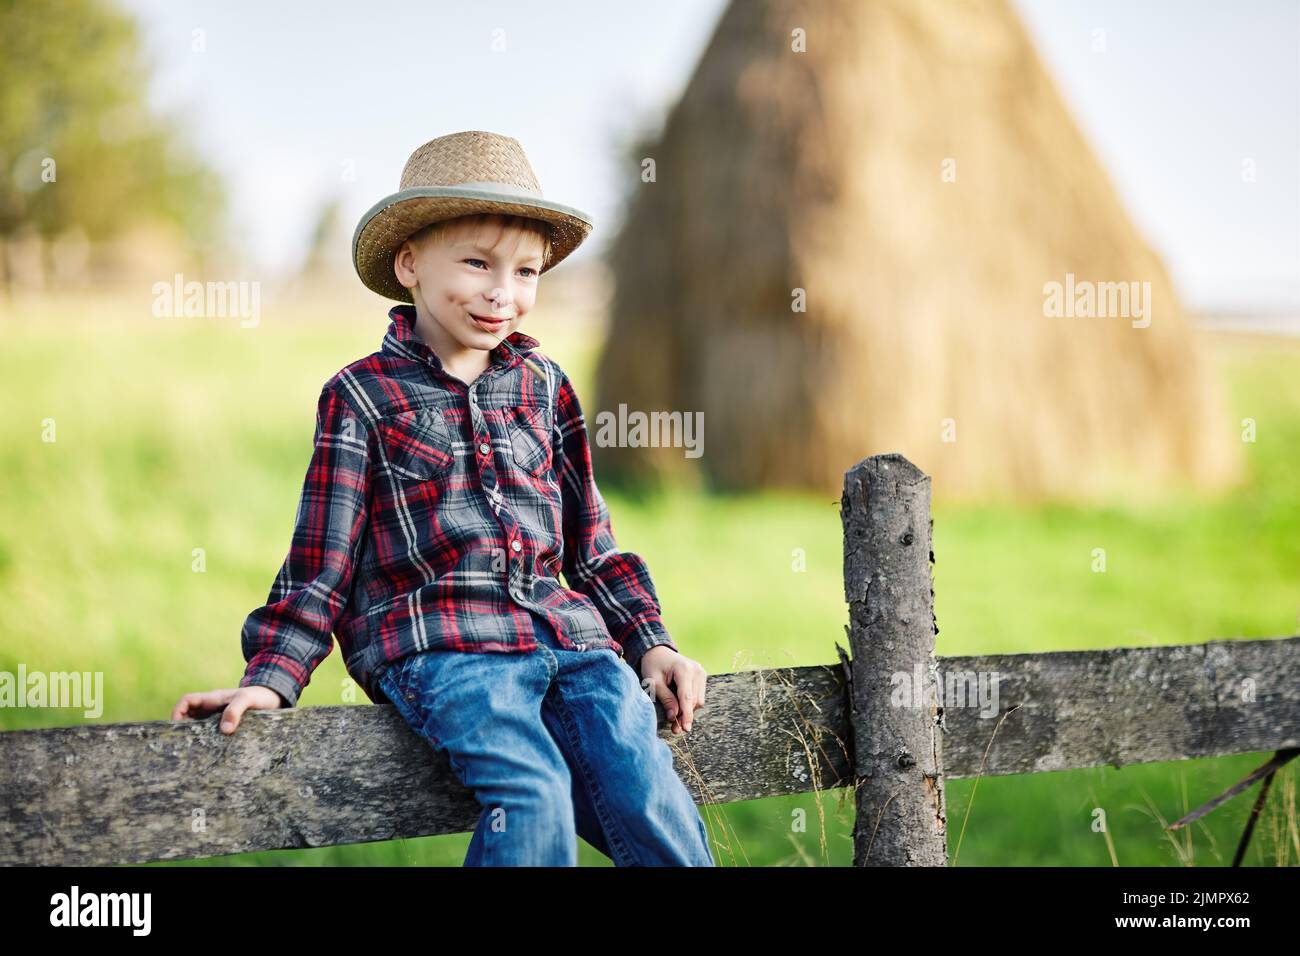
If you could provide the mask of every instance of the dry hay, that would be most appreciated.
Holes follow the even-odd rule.
[[[633,146],[629,169],[653,157],[657,181],[637,185],[610,259],[617,283],[589,428],[599,412],[618,409],[704,412],[704,456],[689,460],[680,448],[595,448],[601,478],[655,480],[674,474],[724,488],[786,486],[838,493],[846,470],[867,455],[899,451],[932,476],[937,497],[1082,498],[1165,487],[1172,481],[1210,489],[1241,477],[1238,427],[1227,417],[1201,341],[1179,305],[1163,265],[1133,226],[1010,7],[1002,0],[840,0],[805,4],[765,0],[731,4],[657,143]],[[1068,272],[1083,282],[1150,282],[1151,324],[1137,329],[1132,317],[1048,317],[1044,284],[1065,281]],[[806,290],[807,312],[791,312],[792,289]],[[795,29],[806,31],[807,53],[790,50]],[[943,181],[947,159],[955,160],[956,181]]]

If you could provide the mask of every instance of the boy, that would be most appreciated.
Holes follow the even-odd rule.
[[[248,667],[238,689],[184,695],[172,717],[203,718],[224,708],[221,731],[232,734],[245,710],[292,707],[337,634],[348,671],[374,702],[390,702],[433,748],[447,752],[452,768],[483,806],[465,865],[575,865],[578,835],[622,865],[713,865],[706,830],[658,732],[651,694],[661,701],[676,732],[687,732],[705,699],[705,672],[677,650],[664,628],[657,596],[643,559],[617,549],[605,503],[594,481],[584,416],[568,376],[517,327],[534,303],[539,276],[573,251],[591,231],[589,219],[577,210],[543,199],[522,148],[512,138],[474,131],[437,138],[416,150],[403,171],[400,189],[363,215],[353,239],[354,264],[368,288],[399,301],[379,351],[342,369],[323,386],[314,441],[290,551],[265,604],[248,615],[241,638]]]

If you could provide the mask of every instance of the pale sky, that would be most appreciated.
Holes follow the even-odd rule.
[[[409,152],[433,136],[466,128],[502,132],[521,140],[546,194],[592,213],[597,227],[578,256],[599,252],[614,233],[622,192],[610,145],[642,125],[656,126],[680,93],[724,6],[723,0],[659,0],[655,4],[561,0],[545,2],[256,2],[245,0],[123,0],[142,22],[155,70],[154,103],[183,113],[194,137],[229,184],[236,229],[260,267],[272,272],[296,266],[320,202],[341,195],[349,228],[376,201],[394,190]],[[1014,0],[1055,80],[1141,231],[1163,256],[1185,302],[1193,308],[1300,311],[1300,4],[1294,0]],[[1244,160],[1253,160],[1256,182],[1242,182]],[[1105,52],[1094,52],[1095,30],[1104,30]],[[206,50],[193,50],[194,30],[202,30]]]

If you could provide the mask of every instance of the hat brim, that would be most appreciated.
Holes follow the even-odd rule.
[[[384,297],[410,303],[414,301],[409,290],[398,282],[393,270],[393,258],[399,248],[413,233],[433,223],[465,215],[484,214],[520,215],[546,222],[551,226],[552,247],[550,259],[540,272],[547,272],[573,252],[592,231],[592,220],[587,214],[573,207],[540,198],[476,187],[444,186],[440,187],[414,187],[394,193],[378,202],[360,218],[352,239],[353,264],[363,284]]]

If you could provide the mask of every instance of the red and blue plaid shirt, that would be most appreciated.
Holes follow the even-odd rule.
[[[326,382],[319,397],[313,452],[305,477],[290,549],[264,605],[249,613],[241,634],[247,668],[239,686],[260,685],[275,689],[291,708],[337,636],[347,670],[373,702],[385,701],[375,679],[383,668],[411,653],[430,649],[514,653],[537,648],[536,629],[549,626],[563,648],[611,648],[639,673],[640,656],[657,644],[672,646],[648,569],[640,555],[618,550],[606,504],[595,482],[585,421],[576,393],[560,366],[536,349],[539,341],[516,330],[490,352],[490,366],[469,385],[444,370],[440,358],[414,333],[415,307],[403,304],[390,310],[390,324],[379,351],[347,366]]]

